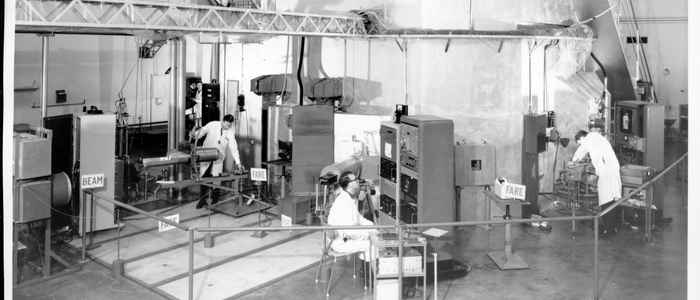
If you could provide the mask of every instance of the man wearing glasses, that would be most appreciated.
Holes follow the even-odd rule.
[[[372,221],[368,220],[361,215],[358,210],[358,196],[360,192],[360,184],[356,175],[351,172],[343,172],[338,180],[340,190],[330,209],[328,217],[328,224],[332,226],[345,226],[374,225]],[[331,243],[331,248],[335,251],[343,253],[364,251],[365,253],[362,259],[369,260],[370,235],[374,234],[377,230],[353,229],[351,230],[338,230],[335,238]]]

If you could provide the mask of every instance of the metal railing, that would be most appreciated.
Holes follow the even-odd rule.
[[[308,231],[343,230],[354,229],[358,230],[377,229],[393,229],[397,234],[400,245],[403,240],[405,232],[409,232],[413,229],[437,227],[455,227],[489,225],[506,225],[533,222],[533,219],[511,219],[475,221],[428,223],[414,224],[373,225],[369,226],[276,226],[266,227],[262,226],[250,227],[191,227],[176,223],[122,202],[111,199],[96,198],[167,224],[187,232],[189,236],[188,286],[188,300],[193,300],[194,280],[194,236],[195,232],[207,233],[212,232],[274,231]],[[681,157],[659,172],[655,176],[626,195],[607,208],[594,215],[582,216],[550,217],[537,219],[538,222],[559,222],[593,220],[594,240],[594,299],[599,299],[599,230],[600,218],[607,214],[612,210],[625,202],[662,178],[671,170],[687,158],[688,154],[684,153]],[[398,262],[402,264],[402,251],[400,251]],[[398,270],[403,270],[400,266]]]

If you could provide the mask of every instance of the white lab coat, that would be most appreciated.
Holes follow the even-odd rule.
[[[598,133],[592,131],[578,141],[580,145],[574,154],[572,160],[577,161],[583,159],[587,153],[590,155],[592,165],[594,166],[598,180],[598,191],[599,205],[603,205],[615,199],[621,197],[621,190],[620,165],[611,145],[607,139]]]
[[[373,225],[373,222],[366,219],[358,212],[357,201],[350,196],[346,191],[341,190],[335,199],[328,216],[328,224],[334,226],[345,226],[368,225]],[[355,229],[353,230],[338,230],[336,237],[331,243],[331,248],[335,251],[343,253],[364,251],[365,255],[361,258],[366,259],[369,255],[369,249],[370,243],[369,238],[376,230]]]
[[[222,130],[222,121],[211,121],[199,130],[196,137],[198,139],[206,135],[206,137],[203,143],[203,147],[212,148],[217,148],[219,151],[219,159],[211,162],[200,163],[200,176],[203,176],[210,164],[213,164],[211,170],[212,176],[219,176],[223,170],[224,160],[226,156],[230,156],[234,161],[236,165],[241,166],[240,157],[238,148],[234,133],[234,128],[232,127],[227,130]]]

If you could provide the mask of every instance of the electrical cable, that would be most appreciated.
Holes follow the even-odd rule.
[[[556,193],[555,192],[556,172],[557,160],[558,156],[559,144],[560,140],[560,136],[558,134],[555,144],[555,154],[553,162],[552,171],[552,177],[553,175],[552,182],[552,194]]]
[[[595,55],[591,52],[590,56],[591,56],[601,70],[603,74],[604,80],[607,81],[607,73],[603,65],[602,64]],[[606,95],[606,90],[604,86],[602,93],[602,99],[605,99]]]
[[[302,70],[304,59],[304,55],[305,41],[306,37],[302,35],[300,43],[300,47],[299,62],[297,72],[297,81],[299,85],[300,88],[299,93],[299,106],[303,106],[303,98],[304,88],[303,83],[301,77]]]
[[[291,38],[289,35],[287,38],[286,53],[285,51],[286,56],[285,60],[285,64],[283,72],[284,79],[281,94],[281,102],[283,102],[286,95],[287,81],[287,74],[289,67],[289,55]]]
[[[608,8],[604,10],[600,13],[594,16],[583,21],[578,22],[571,25],[568,27],[571,27],[575,25],[582,25],[591,22],[596,19],[604,15],[609,12],[618,5],[616,4],[609,6]]]

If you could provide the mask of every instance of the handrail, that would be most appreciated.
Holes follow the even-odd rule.
[[[155,215],[135,207],[116,200],[99,197],[101,199],[141,214],[186,231],[192,230],[200,232],[232,231],[291,231],[314,230],[341,230],[364,229],[390,229],[399,227],[404,228],[443,227],[489,225],[524,223],[533,222],[533,219],[514,219],[475,221],[451,222],[426,223],[416,224],[384,225],[344,226],[286,226],[264,227],[200,227],[190,228]],[[678,159],[664,169],[647,182],[641,185],[609,207],[595,215],[585,216],[550,217],[537,219],[538,222],[544,221],[551,222],[560,221],[587,220],[601,217],[608,213],[613,209],[658,180],[688,156],[687,152]],[[95,195],[91,190],[87,192]]]
[[[662,177],[669,171],[673,168],[688,156],[687,152],[678,159],[656,175],[651,179],[638,187],[632,191],[627,195],[618,200],[612,205],[597,214],[597,217],[601,217],[606,214],[610,212],[610,211],[637,194],[648,186],[654,183]]]
[[[507,224],[539,222],[546,221],[550,222],[561,221],[577,221],[595,219],[597,215],[579,216],[553,217],[533,219],[511,219],[479,221],[448,222],[438,223],[402,224],[398,225],[394,224],[390,225],[372,225],[350,226],[297,226],[251,227],[196,227],[191,229],[200,232],[206,232],[227,231],[231,232],[238,231],[258,231],[262,230],[269,231],[294,231],[317,230],[350,230],[373,229],[417,228],[426,227],[446,227],[467,226],[490,225]]]
[[[192,228],[174,222],[150,213],[130,205],[116,200],[110,199],[97,195],[91,190],[84,192],[91,194],[92,196],[96,196],[96,198],[112,203],[116,205],[133,211],[159,221],[178,228],[184,231],[188,231]]]

